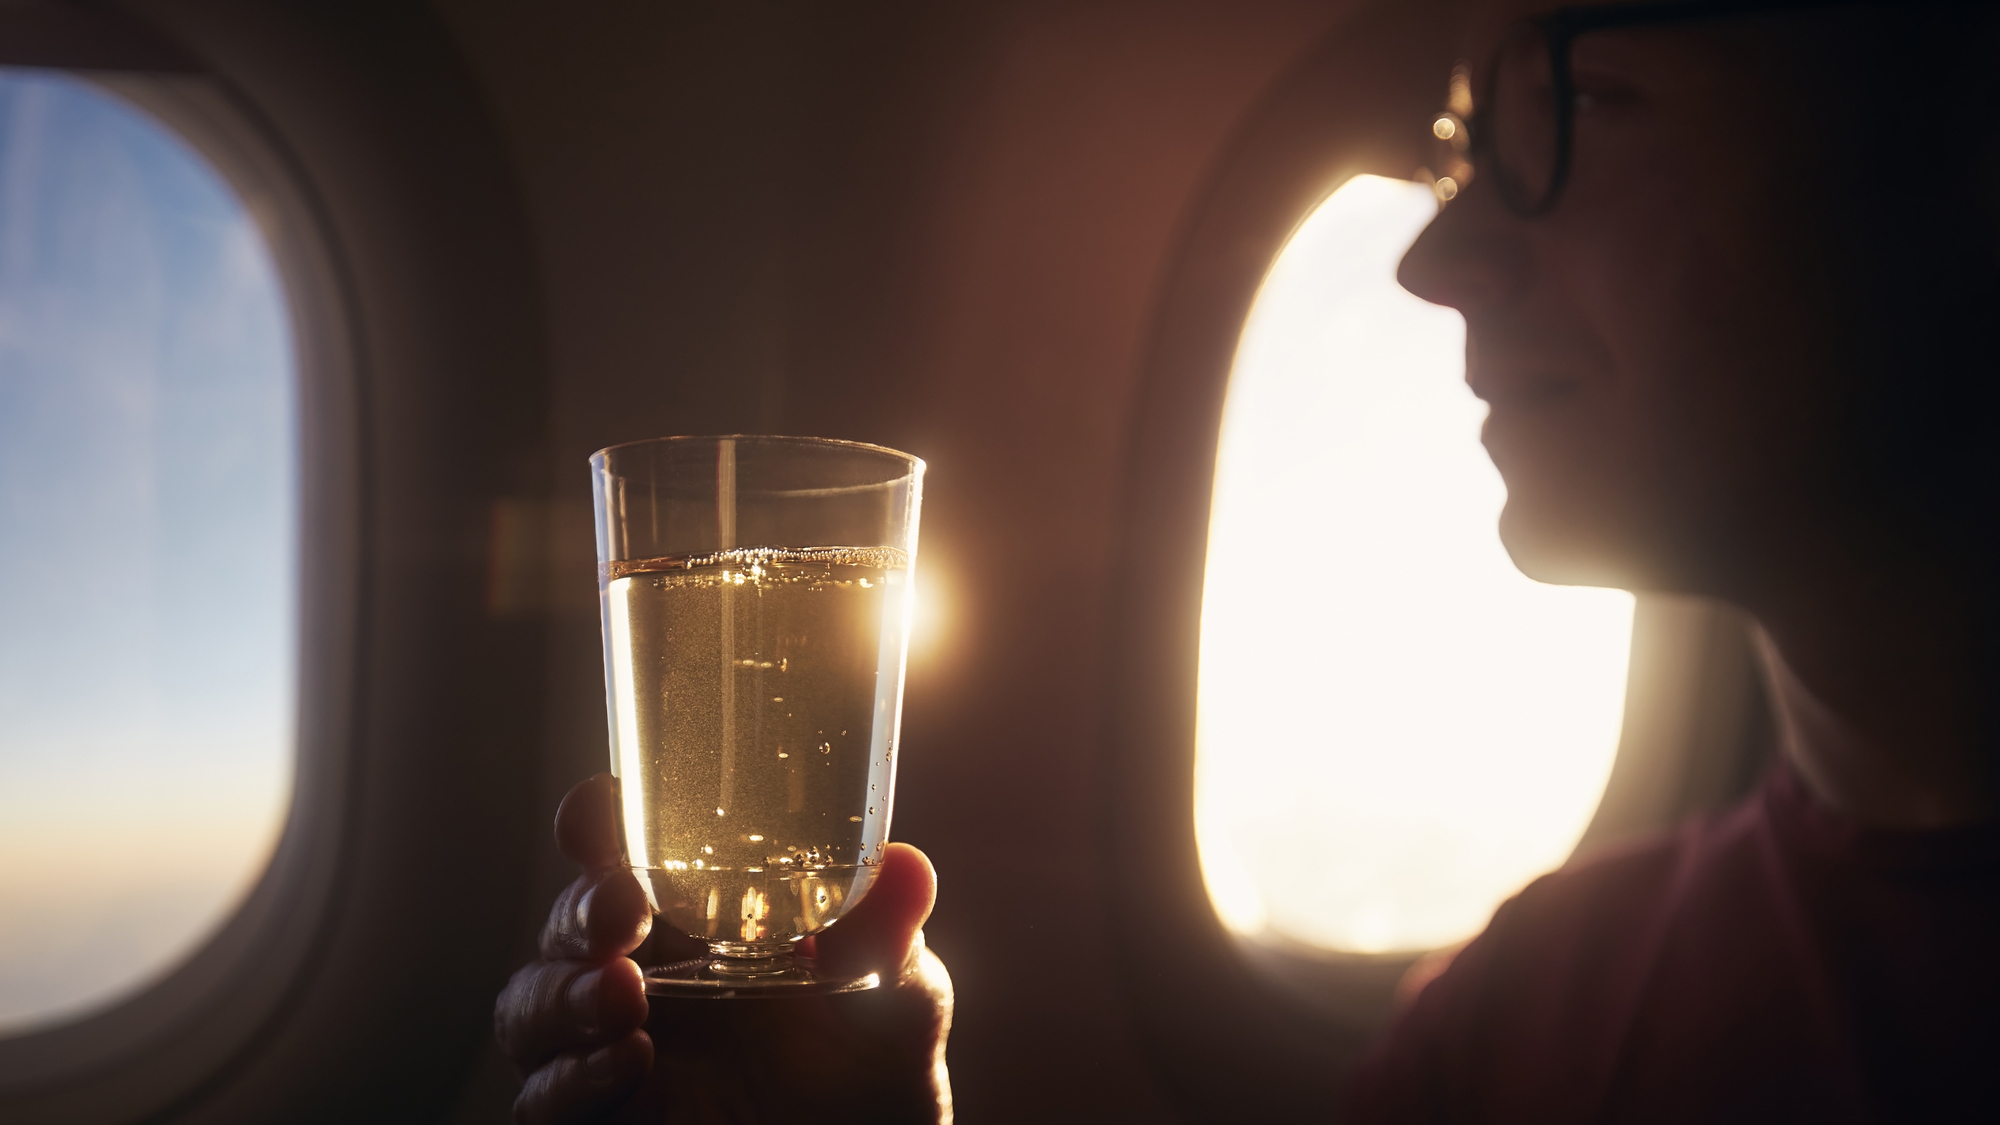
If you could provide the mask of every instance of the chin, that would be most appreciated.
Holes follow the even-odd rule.
[[[1656,587],[1632,551],[1598,523],[1523,504],[1510,497],[1498,521],[1501,541],[1515,565],[1527,577],[1546,584],[1600,587],[1640,591]]]

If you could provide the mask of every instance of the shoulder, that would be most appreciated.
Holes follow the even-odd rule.
[[[1505,1120],[1516,1110],[1559,1121],[1567,1102],[1581,1118],[1597,1086],[1588,1075],[1610,1071],[1632,997],[1643,984],[1674,901],[1692,869],[1712,861],[1732,824],[1696,824],[1612,849],[1539,878],[1499,907],[1486,929],[1405,1007],[1351,1082],[1349,1100],[1355,1121],[1452,1121]]]
[[[1435,1004],[1466,1003],[1481,996],[1493,1000],[1533,987],[1537,1008],[1548,1008],[1548,997],[1570,993],[1602,994],[1605,986],[1624,976],[1647,971],[1663,931],[1674,917],[1689,910],[1727,913],[1732,900],[1741,905],[1768,891],[1769,872],[1764,861],[1765,809],[1755,797],[1718,816],[1689,821],[1672,830],[1606,849],[1537,879],[1497,909],[1487,928],[1437,981],[1444,986]]]
[[[1542,961],[1562,964],[1572,973],[1602,960],[1590,951],[1601,950],[1607,940],[1652,926],[1677,875],[1692,863],[1700,846],[1698,826],[1691,826],[1617,847],[1539,877],[1497,909],[1486,930],[1474,944],[1485,945],[1484,959],[1521,966]],[[1481,958],[1475,958],[1466,965],[1471,969]]]
[[[1668,908],[1673,884],[1697,847],[1692,830],[1682,830],[1616,849],[1540,877],[1498,908],[1488,926],[1420,996],[1404,1019],[1449,1019],[1460,1024],[1473,1020],[1518,1030],[1541,1025],[1568,1027],[1600,1020],[1610,987],[1624,977],[1644,971],[1650,940]]]

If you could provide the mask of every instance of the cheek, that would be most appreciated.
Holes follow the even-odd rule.
[[[1657,168],[1648,177],[1579,194],[1567,208],[1523,229],[1529,264],[1515,298],[1483,325],[1497,356],[1513,347],[1574,377],[1574,388],[1560,401],[1493,413],[1487,444],[1510,489],[1502,534],[1524,570],[1539,578],[1701,590],[1754,553],[1760,525],[1791,517],[1820,420],[1828,333],[1815,330],[1815,304],[1778,220],[1757,211],[1769,201],[1753,184],[1704,178],[1701,169]]]
[[[1645,248],[1658,269],[1610,280],[1596,291],[1611,361],[1598,388],[1598,424],[1617,440],[1604,452],[1622,462],[1633,486],[1645,489],[1686,522],[1705,510],[1720,513],[1781,488],[1782,465],[1798,461],[1811,438],[1822,358],[1816,355],[1809,313],[1796,298],[1797,286],[1734,253],[1718,253],[1703,239],[1690,236]]]
[[[1698,315],[1700,257],[1683,239],[1591,239],[1544,271],[1546,309],[1516,311],[1549,331],[1539,342],[1575,380],[1568,395],[1527,408],[1495,408],[1483,436],[1510,497],[1501,527],[1503,539],[1523,571],[1546,581],[1653,586],[1672,585],[1677,544],[1687,542],[1736,469],[1744,445],[1723,422],[1743,411],[1730,401],[1747,382],[1733,359],[1741,351]]]
[[[1641,222],[1628,215],[1585,243],[1562,287],[1602,350],[1602,362],[1589,369],[1565,440],[1571,470],[1591,479],[1575,491],[1579,513],[1635,552],[1679,571],[1698,555],[1709,568],[1751,551],[1760,526],[1791,518],[1802,502],[1825,402],[1826,333],[1815,329],[1815,307],[1770,230],[1756,229],[1745,214],[1720,205],[1702,208],[1662,191]]]

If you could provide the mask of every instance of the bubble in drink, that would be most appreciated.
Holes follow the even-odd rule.
[[[715,942],[759,942],[792,938],[822,930],[852,908],[871,886],[888,837],[887,794],[892,793],[908,598],[907,557],[889,548],[740,549],[703,557],[620,561],[606,564],[602,587],[613,747],[625,851],[655,910],[677,929]]]

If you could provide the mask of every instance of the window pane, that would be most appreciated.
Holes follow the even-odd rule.
[[[16,1034],[115,1001],[172,968],[217,927],[264,868],[290,798],[294,712],[295,410],[289,330],[271,255],[241,202],[209,166],[159,124],[96,88],[58,73],[0,69],[0,1034]]]
[[[1196,820],[1205,879],[1218,910],[1233,931],[1357,953],[1447,946],[1478,931],[1499,901],[1568,856],[1599,801],[1615,751],[1623,704],[1633,599],[1623,592],[1538,585],[1513,568],[1494,530],[1505,491],[1477,439],[1484,408],[1464,386],[1462,318],[1407,294],[1393,280],[1397,261],[1437,208],[1428,186],[1365,176],[1342,187],[1301,226],[1263,283],[1239,346],[1221,431],[1202,624]]]

